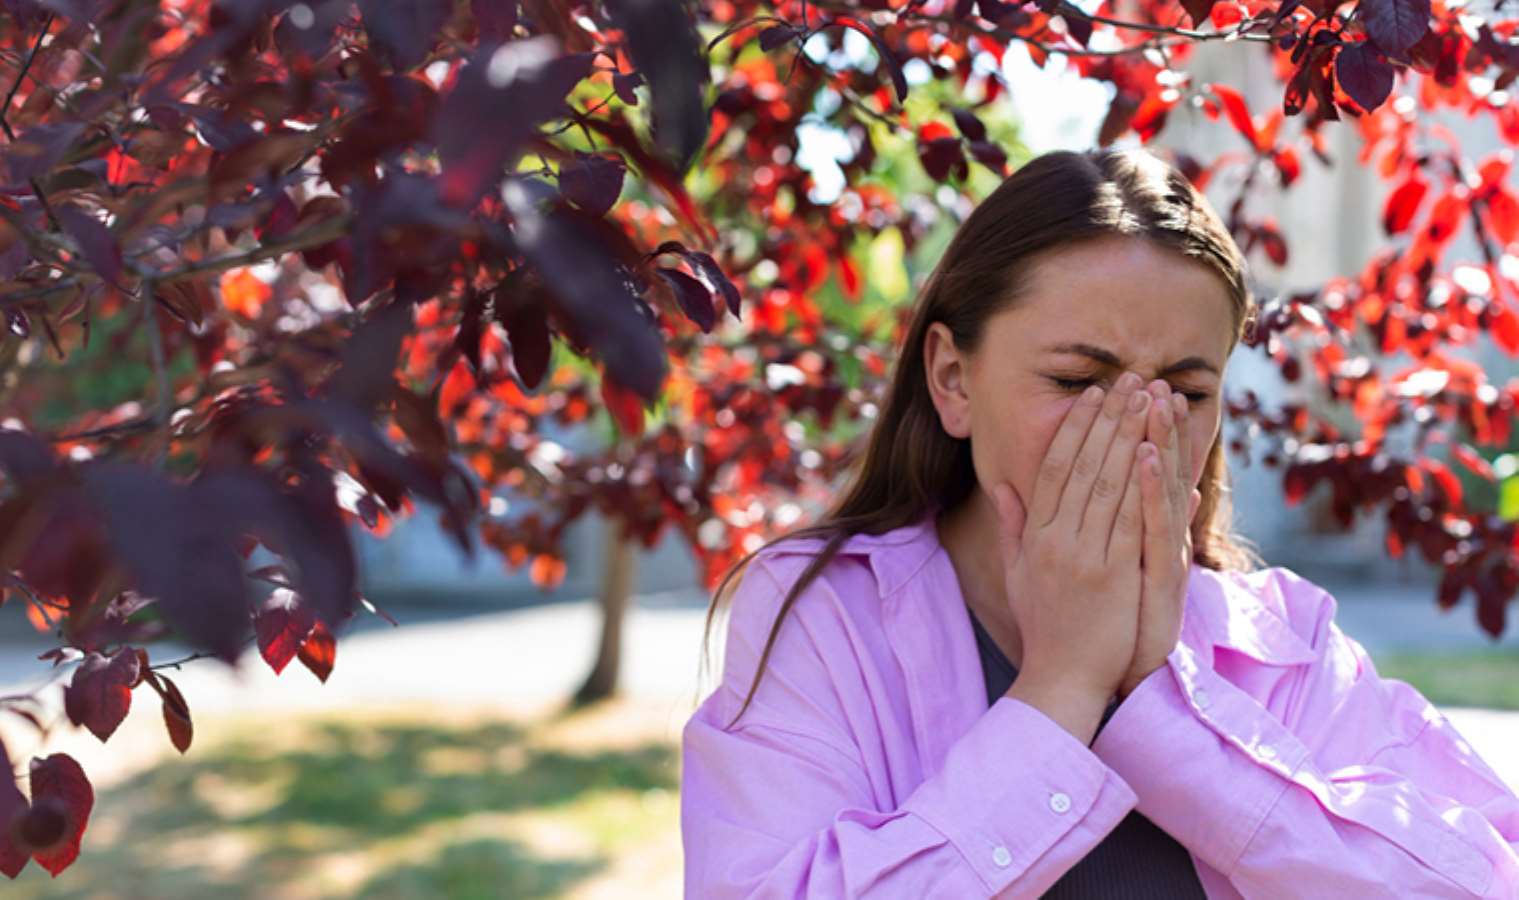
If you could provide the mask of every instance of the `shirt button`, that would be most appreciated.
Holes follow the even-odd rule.
[[[1007,867],[1011,862],[1011,854],[1005,846],[999,846],[994,849],[992,858],[995,864],[1000,867]]]
[[[1070,809],[1071,801],[1068,795],[1061,792],[1056,792],[1050,797],[1049,804],[1051,809],[1057,813],[1065,813]]]
[[[1263,744],[1258,746],[1257,751],[1262,758],[1269,760],[1274,759],[1276,755],[1276,751],[1274,747],[1268,744]]]
[[[1210,700],[1207,693],[1202,688],[1198,688],[1193,691],[1193,697],[1194,701],[1199,708],[1206,708],[1210,705]]]

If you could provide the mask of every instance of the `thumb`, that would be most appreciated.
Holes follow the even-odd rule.
[[[999,521],[999,540],[1002,548],[1005,563],[1010,565],[1016,561],[1021,554],[1022,536],[1026,519],[1026,511],[1012,487],[1006,482],[996,482],[991,489]]]

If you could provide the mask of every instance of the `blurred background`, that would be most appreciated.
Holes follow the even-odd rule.
[[[708,595],[699,585],[696,556],[673,529],[656,547],[611,554],[602,520],[588,515],[573,528],[563,583],[548,592],[492,554],[467,565],[425,509],[381,540],[357,530],[366,596],[399,624],[364,614],[339,641],[335,669],[324,685],[297,664],[277,677],[253,654],[236,671],[203,660],[174,674],[195,715],[195,747],[182,759],[168,745],[155,703],[135,708],[107,749],[84,730],[60,727],[46,745],[74,753],[98,785],[95,810],[80,861],[55,882],[34,865],[4,891],[14,898],[597,897],[679,897],[681,854],[678,826],[679,731],[707,687],[697,670]],[[1313,492],[1297,507],[1284,506],[1278,468],[1232,458],[1238,526],[1271,565],[1287,566],[1321,584],[1338,598],[1340,626],[1367,647],[1383,675],[1406,679],[1443,708],[1490,763],[1519,785],[1519,638],[1513,628],[1497,642],[1478,631],[1468,598],[1448,613],[1436,608],[1434,572],[1418,559],[1389,560],[1380,521],[1364,520],[1344,534],[1327,511],[1327,489]],[[1300,187],[1273,193],[1282,230],[1294,237],[1291,263],[1268,274],[1284,290],[1361,269],[1376,241],[1384,187],[1356,158],[1360,138],[1343,126],[1328,130],[1333,169],[1306,155]],[[1004,57],[1012,119],[987,123],[1017,162],[1050,149],[1092,147],[1112,90],[1071,74],[1058,54],[1041,70],[1016,43]],[[870,246],[865,289],[870,303],[907,304],[949,236],[950,216],[942,233],[908,253],[888,238]],[[1193,78],[1239,85],[1257,110],[1280,101],[1264,58],[1218,43],[1199,47]],[[0,609],[0,692],[31,690],[43,681],[36,655],[50,646],[14,604]],[[628,597],[612,700],[582,707],[566,706],[604,655],[600,591],[626,584]],[[1212,159],[1234,135],[1182,104],[1155,143]],[[1228,367],[1228,392],[1251,388],[1269,400],[1313,400],[1245,347]],[[823,199],[843,187],[834,152],[842,135],[823,127],[800,133],[797,154]],[[1448,121],[1474,159],[1499,148],[1489,121]],[[1463,350],[1501,384],[1516,367],[1483,336]],[[918,167],[912,146],[881,146],[883,178]],[[1517,467],[1507,451],[1492,458],[1500,485],[1466,479],[1473,496],[1504,490]],[[865,60],[871,52],[863,36],[845,31],[844,52]],[[604,438],[588,429],[558,436],[571,450]],[[1450,251],[1458,258],[1476,257],[1465,234]],[[1235,187],[1215,182],[1209,192],[1220,205]],[[908,66],[915,90],[940,88]],[[714,663],[720,663],[722,618],[714,631]],[[154,659],[180,655],[164,646]]]

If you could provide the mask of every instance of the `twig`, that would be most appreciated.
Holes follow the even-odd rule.
[[[28,73],[42,42],[48,33],[54,17],[53,13],[49,12],[5,99],[4,106],[0,108],[0,125],[10,142],[15,144],[16,136],[8,120],[11,103]],[[58,221],[45,194],[35,176],[27,180],[54,229],[61,230],[61,226]]]

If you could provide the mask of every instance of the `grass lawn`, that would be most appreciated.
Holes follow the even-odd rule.
[[[1375,655],[1373,660],[1379,675],[1408,682],[1438,706],[1480,707],[1519,711],[1519,650],[1466,651],[1458,653],[1431,653],[1389,652]]]
[[[681,888],[677,734],[684,717],[667,705],[621,701],[593,710],[535,717],[449,707],[362,709],[339,714],[255,714],[197,720],[196,744],[184,758],[171,755],[100,790],[80,859],[56,880],[31,863],[16,882],[0,883],[5,900],[243,900],[314,900],[318,898],[567,898],[679,897]],[[1383,653],[1373,659],[1381,675],[1408,681],[1438,705],[1519,709],[1519,655],[1512,650],[1455,654]]]
[[[8,900],[43,898],[194,900],[333,898],[573,898],[679,895],[678,750],[653,724],[664,723],[661,713],[615,706],[595,711],[532,720],[420,710],[319,717],[240,718],[214,727],[197,726],[208,738],[184,757],[167,759],[100,792],[79,860],[55,880],[34,863],[0,892]]]

